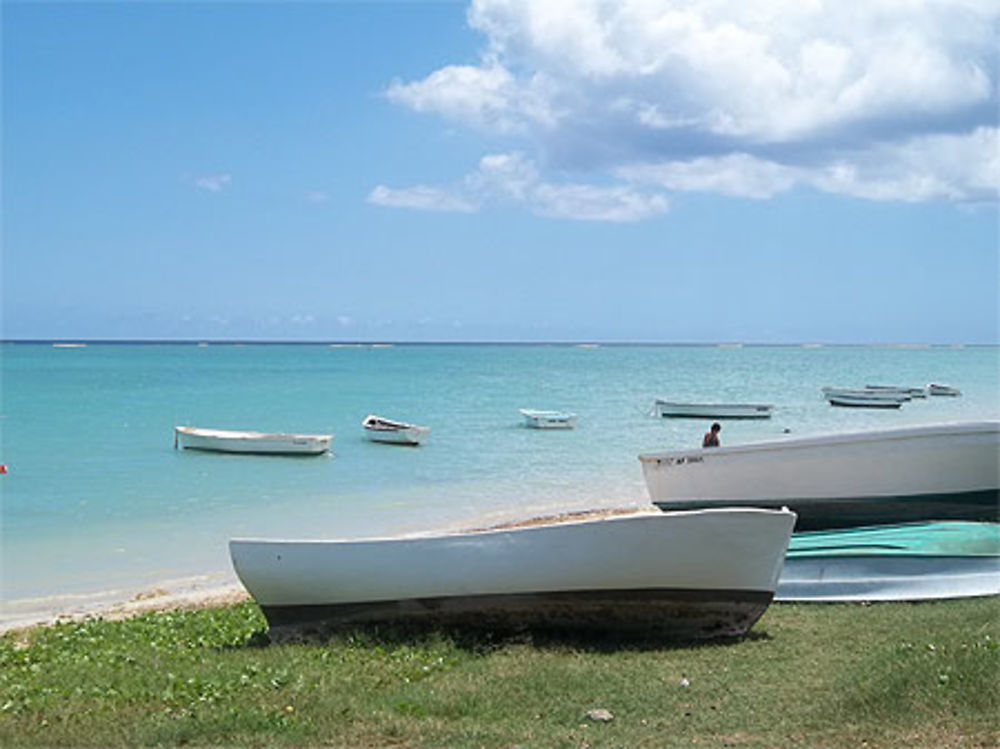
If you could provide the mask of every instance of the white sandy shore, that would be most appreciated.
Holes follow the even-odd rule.
[[[164,581],[152,586],[116,589],[92,593],[63,595],[3,602],[0,612],[0,634],[40,626],[98,618],[118,620],[156,611],[208,608],[234,604],[248,599],[249,595],[232,573],[219,573],[181,579]],[[569,522],[643,512],[659,515],[660,511],[647,503],[626,505],[619,503],[613,506],[516,519],[497,520],[484,526],[453,529],[449,532],[478,532],[552,523]]]

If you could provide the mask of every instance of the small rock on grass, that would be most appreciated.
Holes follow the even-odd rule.
[[[586,714],[586,718],[592,721],[601,722],[609,722],[613,720],[614,716],[609,710],[601,708],[589,710]]]

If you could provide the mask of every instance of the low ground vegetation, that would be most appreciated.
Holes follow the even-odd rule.
[[[673,643],[536,633],[501,638],[486,633],[422,632],[369,629],[342,634],[323,642],[269,645],[265,622],[252,602],[214,610],[159,612],[120,622],[96,620],[41,628],[0,637],[0,746],[217,746],[222,745],[376,747],[802,747],[996,747],[1000,742],[1000,603],[996,598],[919,604],[835,605],[775,605],[744,639],[708,643]]]

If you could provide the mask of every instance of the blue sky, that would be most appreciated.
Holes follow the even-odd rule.
[[[998,185],[997,3],[701,2],[478,0],[468,3],[5,3],[3,7],[3,337],[437,341],[486,340],[994,343],[998,342]]]

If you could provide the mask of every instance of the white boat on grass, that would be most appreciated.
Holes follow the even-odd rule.
[[[422,444],[430,435],[430,427],[417,425],[396,421],[373,415],[369,415],[363,420],[362,425],[369,440],[377,442],[410,445],[414,446]]]
[[[825,602],[854,601],[911,601],[1000,595],[1000,527],[997,523],[932,522],[801,533],[792,536],[775,600]]]
[[[743,635],[768,607],[774,593],[796,515],[786,510],[721,509],[697,512],[632,514],[551,524],[449,534],[360,540],[295,540],[231,539],[230,553],[237,576],[261,608],[276,638],[375,623],[392,623],[516,631],[532,627],[638,632],[685,639]]]
[[[822,391],[825,398],[832,406],[871,408],[896,409],[912,399],[910,395],[893,391],[875,391],[864,389],[855,389],[824,387]]]
[[[763,419],[770,418],[774,406],[765,404],[709,403],[683,403],[656,399],[653,405],[654,416],[665,418],[743,419]]]
[[[957,388],[946,385],[932,383],[927,385],[927,391],[930,396],[961,396],[961,391]]]
[[[329,451],[333,438],[332,434],[295,434],[196,428],[187,426],[176,426],[174,446],[186,449],[232,453],[296,455],[317,455]]]
[[[678,450],[639,455],[647,488],[652,501],[664,511],[726,506],[751,507],[789,507],[799,514],[798,530],[804,530],[934,520],[1000,520],[1000,421],[910,427],[888,430],[789,439],[705,449]]]
[[[575,426],[576,414],[562,411],[552,410],[518,409],[524,418],[525,425],[531,428],[546,429],[571,429]]]

